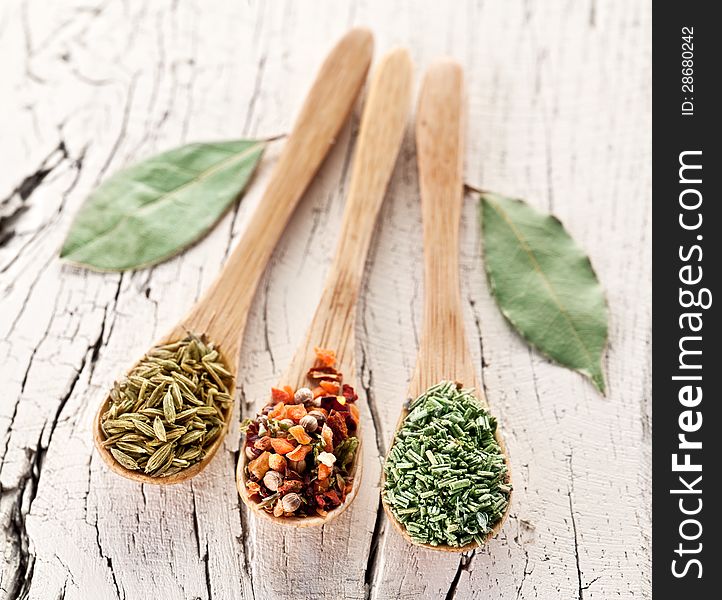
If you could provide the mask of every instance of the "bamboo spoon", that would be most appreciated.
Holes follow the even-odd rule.
[[[182,339],[190,332],[205,334],[209,342],[214,343],[225,363],[234,375],[231,390],[235,389],[235,377],[246,320],[257,285],[274,248],[298,202],[329,150],[348,115],[365,80],[373,50],[373,37],[367,29],[357,28],[347,33],[335,46],[325,60],[308,95],[274,170],[267,188],[242,238],[214,283],[186,317],[158,343],[167,343]],[[230,407],[225,417],[224,429],[207,451],[203,460],[173,475],[166,477],[154,477],[122,467],[102,444],[104,437],[101,427],[101,416],[108,408],[110,399],[106,398],[96,416],[94,430],[95,445],[103,459],[114,472],[133,480],[145,483],[164,484],[178,483],[198,474],[207,466],[222,443],[230,416]]]
[[[473,387],[477,397],[486,408],[487,402],[481,390],[465,334],[459,282],[459,227],[463,197],[463,152],[464,144],[463,75],[461,66],[447,59],[439,61],[430,67],[422,85],[416,120],[416,139],[423,221],[425,266],[425,301],[421,340],[415,369],[408,391],[409,398],[416,398],[430,387],[445,379],[460,382],[466,387]],[[475,542],[462,547],[422,545],[412,539],[384,501],[384,509],[393,525],[409,542],[432,549],[453,552],[467,551],[477,546]],[[505,513],[486,536],[485,541],[499,532],[508,514],[508,505]],[[497,428],[496,439],[503,454],[507,455],[503,441]],[[408,413],[405,407],[396,426],[399,431]],[[382,474],[382,489],[386,477]]]
[[[363,113],[348,194],[340,232],[340,240],[320,301],[304,340],[297,351],[281,381],[281,385],[291,385],[294,389],[307,385],[306,375],[315,358],[314,347],[335,349],[337,357],[337,368],[348,382],[355,381],[355,312],[367,254],[376,219],[401,145],[411,100],[412,78],[412,63],[406,49],[396,49],[384,56],[373,75]],[[248,495],[246,487],[246,466],[248,461],[245,452],[241,452],[237,470],[237,485],[241,498],[252,511],[277,523],[299,527],[323,525],[339,515],[350,505],[358,491],[361,473],[360,454],[362,448],[359,444],[350,473],[353,478],[353,486],[342,504],[324,516],[290,517],[276,517],[260,508]]]

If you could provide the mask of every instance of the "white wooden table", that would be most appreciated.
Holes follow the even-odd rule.
[[[279,2],[42,0],[8,0],[0,5],[0,369],[3,385],[0,401],[0,598],[74,599],[379,598],[646,598],[650,596],[651,4],[648,0],[421,2],[395,0]],[[468,331],[490,403],[502,422],[514,470],[515,495],[510,517],[500,537],[468,556],[442,555],[409,547],[389,525],[379,505],[380,459],[389,443],[414,363],[422,295],[420,215],[413,138],[408,132],[371,250],[359,317],[358,348],[365,427],[364,486],[352,509],[324,529],[291,531],[256,522],[241,508],[234,484],[240,414],[250,414],[288,362],[310,318],[335,244],[358,119],[358,110],[301,204],[261,283],[245,335],[235,419],[222,452],[197,480],[174,487],[140,486],[111,474],[93,450],[89,428],[94,410],[111,381],[184,313],[212,279],[246,226],[279,148],[270,148],[255,185],[238,209],[229,212],[207,238],[179,257],[155,268],[120,275],[91,273],[61,265],[56,254],[75,212],[98,181],[128,162],[187,141],[286,133],[325,51],[352,24],[370,25],[376,36],[376,57],[397,43],[410,47],[419,76],[434,57],[448,53],[466,66],[469,104],[466,180],[471,184],[524,198],[540,209],[554,211],[588,252],[607,291],[610,310],[610,343],[605,362],[610,392],[603,398],[582,377],[553,365],[525,345],[502,318],[488,292],[481,258],[476,199],[468,196],[463,219],[462,269]]]

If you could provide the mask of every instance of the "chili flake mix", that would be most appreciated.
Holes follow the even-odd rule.
[[[344,384],[342,374],[335,369],[336,358],[334,350],[316,348],[316,362],[306,375],[311,385],[294,390],[291,386],[271,389],[271,400],[254,420],[246,420],[242,425],[246,438],[244,451],[248,460],[245,470],[248,496],[262,508],[277,517],[290,516],[302,517],[313,515],[323,516],[343,503],[346,496],[352,489],[351,469],[359,442],[355,436],[359,422],[359,412],[356,401],[358,397],[351,385]]]

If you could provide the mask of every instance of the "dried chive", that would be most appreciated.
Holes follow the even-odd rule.
[[[211,444],[221,434],[232,399],[227,392],[232,382],[230,372],[220,361],[219,352],[196,336],[190,335],[183,340],[154,348],[145,357],[122,381],[116,382],[110,392],[110,406],[101,418],[101,427],[105,437],[102,444],[123,467],[133,470],[141,470],[154,477],[168,477],[202,460]]]
[[[414,541],[436,546],[441,544],[458,547],[474,541],[482,543],[485,536],[506,510],[511,489],[503,454],[495,439],[496,421],[480,404],[472,393],[451,382],[440,382],[410,403],[408,416],[397,434],[385,465],[384,500]]]

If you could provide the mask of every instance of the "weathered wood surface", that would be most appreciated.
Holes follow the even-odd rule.
[[[4,384],[0,408],[0,598],[414,598],[621,598],[650,596],[650,479],[651,1],[441,2],[364,1],[226,2],[68,0],[59,2],[9,0],[0,4],[0,370]],[[270,151],[249,197],[192,250],[158,267],[128,274],[96,274],[63,266],[55,256],[71,220],[87,193],[109,172],[140,157],[190,140],[271,135],[286,132],[318,65],[335,38],[353,24],[367,24],[376,32],[377,55],[396,44],[409,45],[419,73],[437,55],[450,54],[465,64],[469,99],[466,180],[472,184],[526,198],[537,207],[553,210],[588,251],[606,289],[611,313],[607,397],[601,397],[580,376],[549,364],[512,333],[491,300],[482,271],[476,201],[467,197],[462,224],[462,282],[469,337],[489,401],[501,420],[514,469],[515,494],[510,518],[499,537],[470,556],[440,555],[408,546],[386,521],[377,496],[380,467],[414,365],[423,291],[420,216],[413,138],[408,131],[371,250],[358,323],[358,365],[363,384],[365,431],[364,485],[352,509],[323,530],[283,531],[253,520],[241,506],[234,486],[238,418],[213,464],[193,482],[173,487],[140,486],[111,474],[93,451],[90,430],[93,412],[114,377],[178,319],[211,281],[247,223],[277,150]],[[236,416],[250,411],[284,369],[309,322],[335,245],[358,119],[357,113],[301,204],[261,283],[248,324],[241,360]]]

